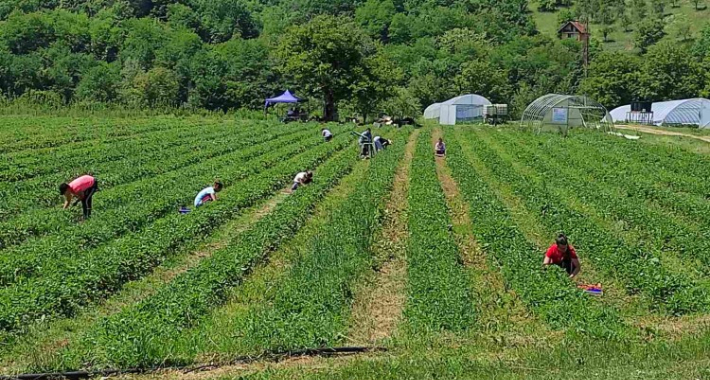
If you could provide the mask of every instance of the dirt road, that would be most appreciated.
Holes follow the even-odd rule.
[[[710,143],[710,136],[700,136],[678,132],[671,131],[655,127],[641,126],[615,125],[615,128],[627,130],[633,130],[638,132],[645,133],[660,135],[673,136],[678,136],[691,138],[701,140]]]

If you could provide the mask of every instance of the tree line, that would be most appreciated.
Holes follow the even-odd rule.
[[[259,109],[265,99],[288,88],[310,99],[316,112],[327,119],[343,116],[371,117],[382,112],[400,116],[416,116],[427,105],[466,93],[482,94],[494,102],[509,103],[517,114],[532,100],[547,93],[586,93],[611,108],[637,98],[657,100],[705,95],[710,92],[710,27],[696,38],[658,43],[651,38],[643,49],[632,52],[607,52],[600,42],[593,42],[590,51],[592,64],[585,78],[579,42],[539,34],[525,0],[77,0],[9,0],[0,4],[0,92],[3,98],[57,106],[111,104],[129,107],[177,107],[208,110]]]

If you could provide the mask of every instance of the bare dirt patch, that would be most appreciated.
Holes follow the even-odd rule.
[[[415,130],[409,137],[402,162],[396,172],[392,193],[386,205],[383,227],[376,237],[373,251],[376,256],[379,267],[375,275],[365,287],[358,292],[353,307],[352,317],[353,325],[350,330],[348,341],[363,344],[372,344],[391,336],[401,318],[402,310],[406,301],[406,255],[408,235],[407,224],[407,197],[409,185],[409,171],[419,130]]]

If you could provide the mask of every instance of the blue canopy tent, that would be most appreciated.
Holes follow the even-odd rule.
[[[299,98],[294,95],[287,89],[283,94],[275,97],[266,99],[265,104],[264,112],[265,116],[269,107],[274,105],[284,103],[289,104],[300,103],[306,99]],[[290,109],[289,112],[284,118],[283,121],[286,122],[292,121],[296,121],[301,119],[303,115],[300,114],[300,112],[294,112]],[[303,114],[306,116],[308,114]]]

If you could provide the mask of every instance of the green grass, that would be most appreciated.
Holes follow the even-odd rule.
[[[705,1],[705,10],[702,3],[700,6],[701,10],[696,11],[693,3],[689,0],[679,0],[677,3],[678,7],[672,9],[669,4],[665,9],[666,19],[670,21],[670,16],[676,16],[685,17],[690,25],[690,30],[694,39],[698,34],[710,21],[710,1]],[[629,27],[629,32],[625,32],[621,22],[617,21],[615,25],[615,30],[608,36],[608,42],[604,42],[601,32],[601,25],[593,23],[590,26],[593,40],[599,41],[602,46],[607,50],[625,50],[630,51],[634,50],[634,37],[635,21],[633,21]],[[557,32],[560,26],[557,21],[557,15],[559,11],[551,12],[539,12],[536,4],[531,4],[530,7],[534,21],[538,29],[542,34],[553,37],[557,37]],[[673,39],[676,37],[670,34],[670,27],[666,28],[668,35],[663,39]],[[650,1],[647,10],[651,13]],[[627,11],[631,8],[627,4]]]

